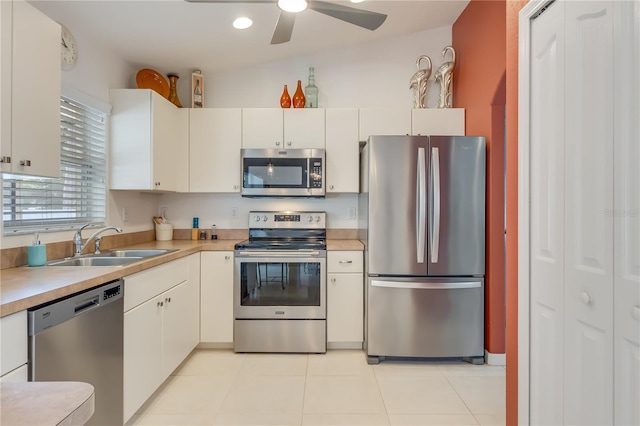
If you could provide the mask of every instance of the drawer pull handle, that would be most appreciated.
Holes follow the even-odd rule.
[[[342,260],[338,262],[341,264],[351,264],[354,262],[351,260]]]
[[[582,303],[587,304],[587,305],[591,303],[591,295],[587,292],[582,292],[580,297],[582,302]]]

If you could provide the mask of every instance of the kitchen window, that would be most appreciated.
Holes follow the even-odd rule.
[[[82,102],[74,100],[78,98],[89,99],[85,96],[67,97],[63,95],[61,99],[61,153],[60,178],[47,178],[9,174],[2,174],[3,206],[3,233],[11,235],[26,232],[69,229],[87,223],[103,224],[106,219],[106,161],[107,109],[98,102]],[[92,103],[98,105],[98,108],[88,105]]]

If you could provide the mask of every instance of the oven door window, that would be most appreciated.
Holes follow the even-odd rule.
[[[265,263],[258,262],[254,263],[242,263],[240,270],[240,307],[265,307],[278,306],[301,307],[319,307],[321,303],[321,266],[319,262],[308,262],[304,263],[290,262],[271,262]]]
[[[308,188],[308,164],[307,159],[277,158],[272,159],[256,158],[245,158],[243,161],[243,182],[244,188]]]

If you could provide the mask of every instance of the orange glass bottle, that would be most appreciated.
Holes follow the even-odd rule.
[[[290,108],[291,106],[291,98],[289,94],[287,89],[287,85],[284,85],[284,89],[280,99],[280,104],[282,108]]]
[[[294,92],[293,101],[293,107],[296,108],[304,108],[305,106],[305,97],[301,84],[301,80],[297,80],[297,88],[295,94]]]

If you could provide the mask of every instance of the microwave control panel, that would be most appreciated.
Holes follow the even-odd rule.
[[[311,177],[310,188],[322,188],[323,184],[322,179],[322,159],[317,158],[310,159],[311,168],[310,179]]]

